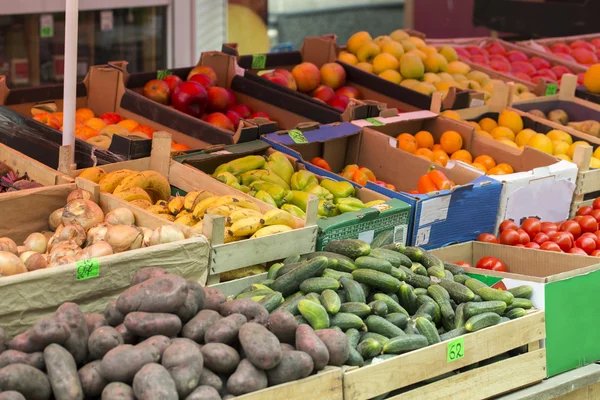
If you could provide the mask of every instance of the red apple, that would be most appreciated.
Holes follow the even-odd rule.
[[[490,61],[490,67],[496,71],[503,72],[510,72],[511,70],[511,66],[507,62],[497,61]]]
[[[465,48],[466,50],[471,56],[476,55],[482,55],[487,56],[489,55],[487,51],[477,46],[469,46]]]
[[[143,93],[144,96],[158,103],[166,105],[169,103],[170,94],[170,90],[168,84],[162,80],[155,79],[150,81],[144,86]]]
[[[513,76],[520,79],[525,81],[530,82],[532,81],[531,76],[523,72],[515,72],[517,73],[513,73]]]
[[[583,48],[588,50],[592,52],[596,52],[596,48],[593,44],[580,40],[575,40],[574,42],[570,43],[569,47],[572,49]]]
[[[528,58],[526,54],[521,51],[516,50],[512,50],[507,53],[507,58],[511,63],[519,61],[528,61]]]
[[[529,76],[533,74],[537,71],[535,67],[530,63],[526,61],[516,61],[511,64],[511,68],[513,73],[515,73],[515,74],[520,72],[524,73]]]
[[[557,44],[553,44],[550,48],[553,53],[563,53],[570,54],[571,52],[571,48],[565,44],[563,43],[555,43]]]
[[[283,75],[274,72],[270,72],[262,75],[260,76],[274,83],[284,87],[288,87],[288,79]]]
[[[552,64],[548,61],[539,57],[534,57],[529,60],[529,62],[538,70],[545,68],[550,68]]]
[[[326,103],[330,101],[335,95],[335,94],[334,90],[330,87],[325,85],[321,85],[311,93],[312,97],[315,98],[319,99]]]
[[[204,112],[206,108],[208,100],[207,93],[203,86],[196,82],[188,81],[182,83],[178,86],[176,88],[172,95],[171,99],[174,108],[178,110],[194,117],[200,117]]]
[[[215,112],[210,114],[206,117],[205,121],[214,126],[227,130],[234,131],[234,125],[230,119],[224,114],[219,112]]]
[[[251,114],[248,119],[263,118],[267,119],[268,120],[272,120],[270,116],[266,113],[261,111],[259,111]]]
[[[600,58],[600,50],[598,51],[597,51],[594,53],[599,60]]]
[[[215,86],[216,82],[211,79],[208,75],[200,74],[196,74],[191,77],[190,77],[189,81],[193,81],[198,83],[202,85],[207,90],[211,87]]]
[[[208,103],[207,108],[208,112],[224,112],[228,110],[232,106],[230,96],[225,88],[217,87],[216,86],[208,89],[207,91],[208,99]]]
[[[335,95],[328,103],[328,104],[337,109],[341,111],[345,111],[347,106],[349,102],[349,98],[347,96],[343,95]]]
[[[556,53],[555,55],[566,60],[573,62],[577,62],[573,56],[569,54],[563,53]]]
[[[471,57],[470,61],[477,64],[484,65],[488,65],[490,61],[487,56],[481,55],[475,55]]]
[[[335,91],[336,96],[337,95],[344,95],[350,98],[356,99],[360,99],[361,96],[359,90],[351,86],[343,86]]]
[[[562,75],[564,75],[566,73],[572,73],[569,68],[568,68],[564,66],[558,65],[551,68],[551,69],[555,74],[559,80],[561,79]]]
[[[489,57],[490,62],[493,61],[498,61],[510,64],[509,60],[504,56],[500,54],[494,54]]]
[[[314,64],[307,62],[303,62],[293,68],[292,73],[295,79],[299,91],[307,93],[311,92],[319,86],[321,82],[321,74],[318,68]]]
[[[462,58],[467,58],[467,59],[471,57],[471,54],[464,48],[460,47],[456,47],[454,48],[458,56]]]
[[[226,90],[228,94],[229,98],[229,105],[228,109],[230,109],[237,104],[236,96],[235,95],[234,91],[231,89],[227,88]]]
[[[287,87],[292,90],[296,91],[297,89],[297,85],[295,80],[294,77],[290,71],[283,69],[277,69],[272,72],[284,76],[288,81]]]
[[[252,111],[250,107],[246,105],[241,104],[237,104],[232,107],[231,110],[232,111],[238,114],[242,119],[246,119],[249,118],[252,113]]]
[[[578,83],[579,85],[583,85],[583,84],[585,73],[581,73],[577,74],[578,79]]]
[[[324,64],[320,69],[321,79],[321,83],[335,90],[336,89],[343,86],[345,83],[346,77],[346,73],[343,67],[339,63],[333,62]]]
[[[169,87],[171,95],[177,86],[183,82],[183,81],[179,76],[175,75],[170,75],[162,79]]]
[[[187,79],[189,80],[193,75],[199,74],[203,74],[208,76],[213,82],[217,82],[217,75],[213,68],[209,66],[197,66],[192,69],[188,75]]]
[[[599,62],[594,52],[586,48],[581,47],[579,48],[575,48],[571,54],[579,64],[593,64]],[[582,42],[586,44],[588,43]]]
[[[590,41],[591,44],[597,48],[595,49],[600,49],[600,38],[595,38]]]
[[[241,119],[239,114],[232,110],[228,110],[225,114],[229,119],[232,123],[234,127],[234,130],[237,130],[238,127]]]
[[[496,42],[492,42],[494,43],[491,43],[485,48],[490,55],[495,55],[497,54],[502,55],[506,54],[506,50],[502,44]]]
[[[100,120],[101,119],[108,125],[113,125],[117,124],[124,119],[122,116],[117,113],[113,112],[106,112],[100,116]]]

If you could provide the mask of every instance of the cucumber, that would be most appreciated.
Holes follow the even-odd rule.
[[[276,274],[276,279],[282,276],[300,266],[307,263],[306,261],[300,261],[302,262],[288,264],[284,264],[284,266],[278,269],[275,274]]]
[[[413,262],[411,267],[410,268],[413,273],[419,275],[427,277],[428,275],[427,269],[421,264],[417,262]]]
[[[401,329],[405,328],[408,322],[408,318],[405,314],[401,313],[390,313],[385,316],[385,319]]]
[[[451,299],[458,303],[462,303],[471,301],[474,297],[474,293],[470,289],[463,285],[452,280],[446,279],[440,279],[439,285],[443,287],[449,294]]]
[[[487,288],[482,288],[477,291],[477,294],[484,300],[488,301],[497,300],[504,301],[508,306],[514,301],[514,297],[511,292],[495,289],[489,287]]]
[[[466,318],[464,309],[465,309],[466,304],[470,304],[468,303],[460,303],[455,311],[455,328],[459,328],[464,327],[465,322],[469,318]]]
[[[523,285],[513,288],[507,290],[512,293],[515,298],[521,298],[530,299],[532,295],[533,290],[531,286],[526,285]]]
[[[440,337],[441,341],[445,341],[451,339],[461,336],[467,333],[467,331],[463,326],[444,333],[440,335]]]
[[[277,278],[271,286],[272,290],[281,292],[284,297],[297,291],[304,280],[311,278],[314,276],[321,275],[327,265],[328,261],[326,257],[319,256],[295,268],[291,271]]]
[[[445,272],[445,271],[442,266],[436,265],[433,266],[428,268],[427,267],[427,272],[430,277],[435,277],[440,279],[444,279],[446,277]]]
[[[283,260],[283,264],[286,265],[291,264],[298,263],[303,260],[303,257],[301,255],[297,254],[296,255],[292,255],[288,257]]]
[[[420,334],[413,334],[411,335],[406,335],[393,338],[389,340],[382,348],[382,354],[401,354],[410,351],[419,349],[428,346],[428,339],[424,336]]]
[[[415,287],[413,291],[414,291],[415,295],[419,296],[420,295],[427,295],[428,293],[426,288],[420,288]],[[409,283],[410,285],[410,282],[406,282]]]
[[[356,267],[352,259],[343,255],[331,252],[321,251],[316,252],[308,254],[309,259],[319,256],[324,256],[330,259],[337,259],[337,264],[333,267],[328,268],[334,269],[338,271],[351,273]]]
[[[383,291],[387,293],[393,293],[397,292],[401,285],[401,281],[383,272],[378,271],[369,269],[358,269],[354,271],[353,270],[352,274],[355,281],[365,284],[371,287],[376,288]]]
[[[355,349],[359,342],[361,338],[361,334],[357,329],[351,328],[345,332],[345,333],[348,339],[349,345],[351,348]]]
[[[338,280],[342,277],[346,277],[347,278],[352,279],[352,277],[351,273],[344,272],[328,268],[326,268],[321,276],[325,278],[332,278]]]
[[[428,277],[417,274],[410,274],[412,275],[406,277],[405,282],[416,288],[418,288],[427,289],[430,285],[430,280]]]
[[[424,256],[426,252],[425,250],[420,247],[414,246],[407,246],[405,249],[404,254],[411,259],[411,261],[420,263]]]
[[[412,287],[406,283],[402,283],[401,288],[400,286],[399,293],[400,305],[406,309],[411,315],[416,312],[418,308],[417,299],[418,299],[414,292]]]
[[[372,250],[379,248],[382,246],[387,245],[393,243],[394,235],[394,229],[388,229],[384,231],[383,231],[376,235],[371,243],[371,246]]]
[[[272,292],[272,293],[265,296],[259,301],[260,305],[261,303],[269,313],[273,312],[275,309],[281,305],[283,301],[283,297],[280,292]]]
[[[345,331],[349,329],[360,329],[365,330],[366,328],[364,323],[362,319],[356,315],[351,313],[345,313],[339,312],[330,318],[330,326],[336,326]]]
[[[498,314],[490,312],[486,312],[488,313],[479,314],[469,318],[465,324],[465,329],[469,332],[474,332],[482,329],[487,327],[495,325],[499,323],[501,318]]]
[[[426,294],[427,295],[417,295],[417,304],[419,307],[425,303],[427,302],[431,302],[437,304],[430,296]]]
[[[366,296],[364,291],[362,287],[358,282],[353,279],[348,279],[343,277],[339,279],[339,281],[343,288],[346,295],[346,300],[349,302],[355,302],[366,303]]]
[[[269,268],[267,276],[267,279],[270,279],[275,280],[277,277],[277,271],[284,266],[284,263],[275,263]]]
[[[365,300],[366,302],[366,297],[367,299],[371,292],[371,288],[366,284],[361,282],[362,283],[359,283],[362,289],[363,289],[363,293],[365,294]]]
[[[369,331],[372,332],[378,333],[386,337],[391,338],[401,335],[404,335],[404,332],[399,328],[384,318],[379,316],[374,315],[370,315],[366,320],[366,324]]]
[[[347,365],[361,367],[365,364],[364,360],[360,353],[357,351],[355,347],[350,347],[349,350],[349,356],[345,363],[345,365]]]
[[[381,353],[382,345],[377,341],[373,339],[367,339],[361,342],[360,342],[356,349],[361,356],[365,359],[371,358],[376,356]]]
[[[414,319],[409,319],[407,323],[407,325],[404,329],[405,334],[409,335],[414,334],[420,334],[416,326]]]
[[[464,309],[465,321],[476,315],[488,312],[493,312],[501,316],[505,311],[507,307],[505,302],[501,301],[484,301],[482,302],[469,302],[465,304]]]
[[[505,317],[511,319],[511,320],[525,316],[527,313],[525,309],[521,308],[514,308],[506,312]]]
[[[386,274],[390,274],[392,270],[392,265],[388,260],[367,256],[356,258],[355,262],[355,266],[359,269],[368,269],[382,272]]]
[[[511,319],[505,316],[502,316],[499,323],[509,322]]]
[[[371,248],[369,244],[363,241],[355,239],[344,239],[342,240],[338,240],[327,243],[324,250],[327,251],[343,255],[353,259],[363,256],[369,255]]]
[[[436,303],[427,302],[419,307],[414,316],[417,317],[426,317],[435,323],[438,324],[441,318],[441,313],[439,307]]]
[[[295,316],[295,319],[298,325],[305,324],[309,324],[307,320],[300,314]]]
[[[336,292],[330,289],[326,289],[321,293],[320,300],[321,304],[326,310],[330,314],[335,314],[339,312],[341,305],[341,301],[339,297]]]
[[[476,279],[470,278],[466,280],[464,284],[472,291],[476,294],[478,294],[478,291],[483,288],[489,288],[489,286],[482,282]]]
[[[321,305],[320,299],[320,295],[317,293],[311,292],[313,293],[310,293],[306,294],[305,299],[309,300],[317,304]]]
[[[507,307],[507,310],[512,310],[510,309],[517,308],[530,309],[533,307],[533,303],[529,299],[521,298],[515,298],[511,304]]]
[[[393,293],[395,294],[389,294],[389,297],[393,299],[398,305],[399,303],[399,299],[397,295],[398,294]]]
[[[444,269],[452,273],[452,275],[455,275],[464,274],[464,269],[460,266],[450,262],[444,261],[443,260]]]
[[[259,296],[265,296],[269,294],[273,293],[273,290],[267,289],[269,290],[263,289],[258,289],[260,290],[255,290],[238,294],[235,299],[239,299],[248,298]]]
[[[387,245],[381,246],[381,248],[394,251],[403,254],[405,254],[406,248],[403,244],[399,243],[393,243]]]
[[[339,290],[340,285],[337,279],[331,278],[316,277],[304,280],[300,285],[300,290],[305,293],[315,292],[321,294],[325,289],[335,290]]]
[[[314,330],[330,328],[330,321],[327,312],[323,306],[306,299],[301,299],[298,305],[298,309],[302,315],[308,322]]]
[[[406,256],[400,253],[391,250],[380,248],[372,249],[372,250],[369,256],[386,260],[392,264],[392,266],[397,267],[402,266],[409,267],[412,265],[412,261]]]
[[[468,279],[472,279],[469,276],[461,274],[454,275],[454,277],[453,278],[455,282],[465,285],[465,283]]]
[[[403,281],[406,279],[407,275],[405,271],[401,269],[396,267],[392,267],[392,269],[390,273],[391,276],[401,281]]]
[[[440,307],[440,311],[442,315],[447,321],[454,320],[455,314],[450,304],[450,297],[447,291],[442,286],[438,285],[432,285],[428,288],[428,292],[430,296],[438,305]]]
[[[351,313],[361,318],[365,318],[369,316],[372,312],[371,308],[367,304],[360,302],[347,302],[341,304],[339,312],[347,313]]]
[[[429,268],[434,267],[438,267],[442,269],[443,270],[444,269],[444,265],[443,261],[436,256],[429,252],[425,251],[423,256],[421,260],[419,261],[425,268],[429,270]]]
[[[338,290],[336,292],[340,299],[341,303],[343,303],[347,302],[346,296],[346,292],[342,289]]]
[[[377,293],[374,295],[374,299],[384,301],[387,306],[389,314],[390,313],[401,313],[408,317],[409,313],[397,302],[390,296],[382,293]]]
[[[270,288],[270,286],[274,281],[274,279],[265,279],[265,280],[258,282],[261,284],[269,288]]]
[[[376,340],[382,345],[384,345],[389,339],[386,337],[380,334],[373,332],[367,332],[363,333],[360,339],[359,343],[363,341],[368,339],[372,339]]]
[[[476,293],[472,301],[475,302],[481,302],[484,300],[478,295]]]
[[[388,308],[385,302],[381,300],[375,300],[368,304],[371,308],[372,309],[374,314],[380,316],[385,317],[388,313]]]
[[[453,276],[454,276],[450,271],[446,270],[444,270],[445,278],[446,279],[453,281],[454,281]]]
[[[433,344],[441,342],[439,334],[434,324],[428,319],[424,317],[417,317],[415,321],[418,330],[421,334],[427,338],[428,344]]]
[[[400,266],[396,268],[404,273],[407,277],[408,276],[412,274],[414,274],[413,273],[410,268],[404,266]],[[392,271],[392,274],[394,274],[394,268]],[[401,279],[397,277],[398,279],[402,280],[404,279]]]

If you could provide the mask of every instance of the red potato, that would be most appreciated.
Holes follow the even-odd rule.
[[[64,344],[64,348],[72,354],[76,364],[81,365],[86,361],[88,352],[88,339],[89,337],[87,325],[84,314],[81,311],[78,305],[74,303],[64,303],[56,310],[56,319],[66,325],[69,330],[69,336]]]
[[[85,317],[88,328],[88,333],[90,334],[98,328],[103,326],[107,326],[108,324],[104,316],[104,315],[98,313],[94,313],[92,314],[85,314]]]
[[[162,268],[158,267],[147,267],[139,270],[135,273],[131,281],[130,286],[134,286],[149,279],[160,276],[168,274],[168,271]]]
[[[282,353],[279,341],[275,335],[268,330],[263,325],[256,323],[245,323],[239,330],[239,340],[248,360],[258,368],[266,370],[276,367],[281,360]]]
[[[194,342],[194,341],[187,338],[174,338],[171,340],[171,344],[175,344],[181,342],[191,343],[192,344],[196,346],[198,350],[201,350],[203,346],[204,345]]]
[[[205,367],[207,367],[213,372],[221,374],[229,374],[234,372],[240,361],[240,357],[238,352],[234,348],[222,343],[209,343],[204,345],[201,351],[203,358]]]
[[[181,330],[182,324],[180,319],[175,315],[167,313],[133,312],[126,315],[124,323],[127,330],[140,337],[148,337],[158,335],[163,335],[170,337],[177,336]]]
[[[73,356],[68,350],[57,344],[51,344],[44,349],[44,358],[46,363],[47,373],[55,400],[83,400],[84,396],[83,391],[79,377],[75,360]],[[84,327],[87,331],[87,326]]]
[[[88,350],[90,355],[93,360],[97,360],[102,359],[107,352],[120,345],[124,344],[124,340],[122,336],[115,328],[108,326],[102,326],[92,332],[88,340]]]
[[[314,366],[312,359],[309,355],[301,351],[290,351],[283,353],[280,363],[276,367],[266,371],[268,376],[269,386],[272,386],[296,380],[302,379],[308,376],[312,373]]]
[[[115,329],[123,338],[124,344],[135,344],[137,340],[137,337],[132,332],[127,329],[123,323],[115,327]]]
[[[14,337],[8,344],[8,349],[17,350],[26,353],[30,353],[42,351],[48,345],[52,343],[64,344],[69,336],[69,330],[67,326],[59,321],[54,317],[42,317],[35,322],[32,328]]]
[[[79,378],[85,398],[93,397],[97,397],[101,395],[104,389],[109,382],[104,379],[100,372],[100,368],[101,360],[95,360],[80,368],[78,372]]]
[[[226,300],[226,296],[222,292],[217,289],[208,286],[203,288],[205,293],[206,302],[204,308],[206,309],[213,310],[219,312],[221,306]]]
[[[133,382],[133,389],[135,397],[139,400],[172,399],[177,399],[178,397],[175,383],[167,370],[162,365],[153,363],[144,366],[135,376]]]
[[[238,333],[241,326],[247,322],[247,320],[245,316],[241,314],[232,314],[215,322],[208,328],[205,334],[204,342],[207,343],[215,342],[228,344],[230,345],[238,340]]]
[[[202,286],[198,282],[192,281],[187,281],[188,285],[186,299],[182,307],[176,313],[183,323],[185,323],[192,319],[199,311],[203,309],[206,301],[204,291]]]
[[[5,332],[3,328],[0,328],[0,352],[2,352],[6,350],[6,344],[7,340]]]
[[[280,309],[272,313],[269,317],[267,323],[267,328],[278,338],[280,342],[291,344],[295,343],[296,328],[297,330],[298,324],[293,314],[286,310]]]
[[[182,336],[198,343],[204,343],[205,333],[210,326],[222,318],[218,312],[210,309],[206,309],[199,312],[196,316],[186,323],[182,330]]]
[[[328,365],[341,366],[349,359],[349,342],[347,337],[343,332],[333,329],[323,329],[315,331],[316,335],[321,339],[327,348],[330,356]]]
[[[12,364],[0,369],[0,389],[7,391],[15,391],[21,393],[27,400],[46,400],[50,399],[52,390],[47,376],[39,370],[31,366],[23,364]]]
[[[216,389],[219,394],[222,391],[224,386],[223,382],[220,377],[213,372],[205,365],[200,375],[199,380],[199,386],[210,386]]]
[[[187,295],[188,285],[185,279],[179,276],[168,274],[151,278],[127,289],[117,299],[117,309],[121,312],[125,314],[137,311],[141,312],[160,313],[175,313],[184,305]]]
[[[221,400],[221,396],[220,396],[218,391],[214,387],[208,386],[199,386],[185,400]]]
[[[123,323],[125,316],[125,314],[119,311],[116,306],[116,300],[113,300],[108,304],[104,310],[104,316],[108,324],[109,325],[115,327]]]
[[[42,352],[37,352],[29,354],[15,350],[6,350],[0,354],[0,368],[3,368],[8,365],[13,364],[24,364],[29,365],[44,372],[45,368],[45,364]]]
[[[124,383],[118,382],[112,382],[105,387],[102,393],[101,400],[135,400],[133,389],[128,385]]]
[[[149,345],[153,346],[158,350],[161,357],[168,346],[169,347],[172,343],[171,339],[163,335],[155,335],[139,343],[138,345]]]
[[[20,393],[16,391],[8,391],[0,393],[0,400],[26,400],[26,398]]]
[[[282,351],[293,351],[297,349],[293,346],[287,343],[280,343],[280,347]]]
[[[103,357],[100,369],[102,375],[110,382],[118,381],[128,383],[132,382],[136,373],[146,364],[155,363],[160,360],[160,352],[155,346],[142,344],[137,346],[127,345],[121,345],[111,350]]]
[[[266,388],[268,385],[268,379],[265,371],[257,368],[249,361],[246,359],[242,359],[236,370],[229,378],[227,382],[227,389],[229,393],[238,396],[260,390]]]
[[[321,370],[329,363],[330,357],[328,348],[315,332],[311,326],[306,324],[298,325],[295,335],[296,337],[296,349],[306,353],[312,358],[315,370]]]
[[[197,347],[195,343],[189,340],[179,341],[171,345],[164,351],[161,363],[167,370],[170,374],[175,384],[176,390],[180,398],[185,398],[198,386],[201,373],[203,369],[203,358],[201,352]]]
[[[223,317],[236,313],[243,314],[249,322],[255,322],[262,325],[266,324],[269,317],[269,313],[260,303],[256,302],[249,298],[242,298],[222,303],[220,312]]]

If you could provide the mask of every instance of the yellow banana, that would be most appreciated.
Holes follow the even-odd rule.
[[[166,214],[170,215],[169,211],[166,205],[153,205],[145,209],[148,211],[155,214]]]
[[[240,237],[234,236],[230,230],[226,230],[225,233],[224,238],[224,242],[225,244],[228,243],[239,241],[244,239],[244,237]]]
[[[292,228],[286,225],[271,225],[260,229],[255,232],[251,237],[252,238],[258,238],[271,235],[288,231],[292,230]]]
[[[146,209],[152,206],[152,204],[149,200],[141,199],[136,199],[138,200],[134,200],[130,201],[130,204],[132,204],[141,208]]]
[[[288,226],[292,229],[296,227],[296,222],[294,218],[291,214],[286,211],[278,209],[273,209],[264,214],[263,215],[264,225],[268,226],[271,225],[284,225]]]
[[[163,175],[156,171],[147,170],[132,175],[122,180],[122,182],[115,188],[115,192],[121,191],[130,187],[141,187],[151,196],[153,200],[167,200],[170,198],[171,190],[169,182]]]
[[[114,193],[115,196],[129,202],[136,200],[145,200],[151,203],[151,199],[149,195],[146,191],[139,187],[132,187],[121,191]]]
[[[188,212],[192,212],[197,204],[201,201],[209,197],[215,196],[216,195],[212,192],[204,190],[200,190],[198,191],[192,191],[188,193],[185,197],[184,203],[184,207]]]
[[[175,217],[173,215],[169,214],[164,214],[160,213],[162,214],[156,214],[160,217],[169,221],[173,222],[175,221]]]
[[[191,227],[195,225],[199,222],[192,214],[188,214],[181,216],[177,216],[174,221],[176,223],[182,224]]]
[[[240,208],[232,205],[221,205],[219,206],[212,206],[207,209],[206,208],[205,214],[217,215],[227,217],[231,214],[230,213],[239,209]]]
[[[169,201],[167,206],[172,215],[177,215],[183,210],[184,206],[184,197],[180,196],[175,197]]]
[[[258,217],[247,217],[236,222],[232,224],[229,230],[233,236],[238,237],[242,237],[249,236],[253,234],[257,231],[263,226],[264,220]]]
[[[155,205],[163,206],[167,207],[167,203],[168,204],[165,200],[160,200],[156,201]]]
[[[214,203],[220,198],[217,196],[213,196],[205,199],[199,202],[195,207],[193,211],[193,214],[197,219],[201,219],[204,215],[205,211]]]
[[[260,211],[259,206],[255,203],[241,196],[233,195],[226,195],[218,197],[220,198],[215,202],[215,206],[219,205],[230,204],[243,208],[252,209],[256,211]]]
[[[180,211],[177,215],[177,217],[183,216],[186,215],[193,215],[192,213],[187,211],[188,210],[184,210]]]
[[[199,222],[192,226],[192,229],[200,233],[202,233],[203,227],[203,221],[199,221]]]
[[[123,180],[137,173],[137,172],[132,170],[126,169],[122,169],[120,170],[114,171],[107,173],[99,182],[101,192],[102,191],[110,193],[113,193],[117,187],[121,184]]]
[[[254,210],[242,208],[238,208],[238,209],[230,213],[227,219],[228,224],[232,224],[239,220],[244,218],[253,216],[258,217],[262,217],[262,213],[259,212]]]
[[[102,168],[98,167],[90,167],[92,168],[87,168],[79,174],[79,177],[89,180],[95,183],[99,183],[102,178],[106,175],[106,173]]]

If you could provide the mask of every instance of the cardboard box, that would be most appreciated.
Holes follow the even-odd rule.
[[[472,268],[466,268],[467,273],[491,286],[504,289],[527,284],[533,288],[532,300],[534,307],[545,312],[546,320],[546,337],[547,373],[548,377],[600,360],[600,348],[597,344],[598,324],[595,316],[600,314],[600,301],[598,297],[598,288],[600,284],[600,263],[596,257],[582,256],[477,242],[469,242],[432,251],[444,261],[465,261],[474,266],[484,256],[495,256],[506,264],[509,273],[496,272]]]
[[[448,168],[438,167],[459,186],[451,190],[428,195],[409,195],[408,191],[416,189],[418,179],[429,170],[430,162],[396,148],[396,140],[367,127],[360,131],[358,126],[352,129],[342,125],[303,133],[309,143],[297,144],[287,135],[270,134],[262,137],[274,147],[302,160],[308,170],[322,176],[334,179],[341,179],[337,173],[346,165],[355,164],[371,169],[377,178],[394,185],[398,193],[368,181],[366,187],[390,197],[399,199],[412,206],[408,243],[426,248],[434,248],[453,243],[474,240],[481,233],[491,231],[495,224],[502,186],[497,182],[464,165],[456,164]],[[397,130],[396,136],[401,133],[421,130],[425,124],[435,136],[448,129],[460,131],[467,137],[472,130],[471,126],[428,112],[418,112],[419,120],[411,120],[412,113],[403,114],[393,118],[396,122],[377,127],[391,132]],[[309,163],[314,155],[326,158],[334,172],[328,172]]]

